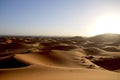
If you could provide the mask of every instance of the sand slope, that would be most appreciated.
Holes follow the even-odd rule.
[[[38,66],[32,66],[21,69],[6,70],[0,71],[0,80],[22,80],[20,79],[25,80],[82,80],[80,79],[85,80],[119,80],[120,78],[120,74],[119,74],[112,72],[100,70],[87,69],[81,68],[80,69],[74,68],[62,68],[52,67],[40,66],[36,65]]]

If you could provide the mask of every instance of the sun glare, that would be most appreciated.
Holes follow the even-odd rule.
[[[101,34],[106,33],[120,33],[120,15],[104,15],[106,16],[102,16],[96,20],[92,26],[91,33],[93,35]]]

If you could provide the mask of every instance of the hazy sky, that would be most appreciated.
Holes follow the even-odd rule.
[[[7,35],[5,34],[14,35],[37,35],[56,36],[79,36],[83,35],[84,36],[88,36],[95,35],[95,34],[91,32],[94,32],[94,27],[93,25],[100,16],[102,16],[110,14],[120,15],[120,0],[0,0],[0,34],[3,35],[1,34]],[[102,26],[100,27],[105,27],[103,26]]]

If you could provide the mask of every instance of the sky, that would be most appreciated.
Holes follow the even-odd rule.
[[[106,15],[114,15],[117,17],[120,15],[120,0],[0,0],[0,35],[27,35],[46,36],[92,36],[98,34],[97,32],[100,31],[102,32],[103,29],[107,29],[102,27],[105,27],[103,23],[104,22],[99,22],[104,20],[104,18],[100,18]],[[103,24],[102,26],[99,26],[95,27],[95,24],[100,25],[98,24]],[[120,29],[119,26],[118,26],[116,30]],[[114,21],[109,22],[108,20],[108,24],[112,22]],[[106,27],[108,28],[110,28],[111,27]],[[105,30],[103,31],[106,32]],[[108,19],[110,18],[111,16]]]

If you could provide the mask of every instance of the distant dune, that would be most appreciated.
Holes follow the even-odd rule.
[[[110,33],[106,34],[102,34],[98,35],[88,38],[90,41],[97,42],[119,42],[120,40],[120,34],[115,34]]]

